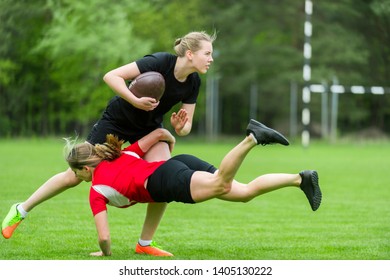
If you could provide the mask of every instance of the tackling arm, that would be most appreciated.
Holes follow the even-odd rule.
[[[147,153],[150,148],[154,145],[159,142],[167,142],[169,146],[171,152],[172,152],[175,142],[175,137],[167,130],[162,128],[158,128],[148,134],[139,140],[138,139],[138,144],[141,150],[145,153]]]

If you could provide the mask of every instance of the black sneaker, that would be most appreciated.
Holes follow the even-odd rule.
[[[248,136],[251,132],[255,137],[259,146],[259,144],[264,145],[278,143],[286,146],[289,145],[289,141],[280,133],[275,130],[274,130],[255,120],[251,119],[247,127],[246,134]]]
[[[319,185],[318,181],[319,177],[317,172],[313,170],[306,170],[299,173],[302,179],[302,181],[300,185],[300,187],[305,194],[310,204],[313,211],[316,211],[319,207],[321,203],[322,198],[322,194]]]

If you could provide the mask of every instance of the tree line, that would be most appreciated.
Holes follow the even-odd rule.
[[[173,52],[173,43],[176,38],[194,30],[217,31],[218,37],[214,44],[214,62],[208,74],[202,77],[202,87],[196,110],[193,133],[202,135],[206,133],[207,84],[212,80],[218,89],[218,113],[219,123],[218,134],[240,134],[251,115],[288,134],[291,115],[291,82],[297,83],[299,90],[302,86],[303,48],[304,39],[303,28],[305,19],[304,0],[255,0],[154,0],[110,1],[98,0],[26,1],[0,0],[0,131],[0,137],[67,135],[77,132],[84,136],[99,117],[107,102],[114,94],[102,80],[105,72],[153,52],[162,51]],[[336,78],[339,84],[390,87],[390,0],[326,0],[313,2],[312,26],[312,83],[332,83]],[[374,128],[384,133],[390,133],[390,94],[380,95],[346,95],[340,98],[338,120],[338,128],[342,134]],[[313,131],[321,120],[321,99],[319,95],[312,94],[311,106]],[[298,98],[297,120],[300,120],[301,99]]]

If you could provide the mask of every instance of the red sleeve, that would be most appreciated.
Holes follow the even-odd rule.
[[[108,202],[107,198],[105,197],[101,194],[96,191],[91,187],[90,190],[89,198],[90,204],[91,209],[94,216],[99,213],[105,210],[107,210],[107,206],[106,205]]]
[[[133,152],[137,154],[138,154],[142,159],[145,154],[145,152],[143,152],[139,146],[139,144],[137,140],[136,142],[125,148],[124,151],[129,151]]]

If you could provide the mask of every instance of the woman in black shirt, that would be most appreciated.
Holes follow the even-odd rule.
[[[102,116],[94,126],[87,139],[90,144],[103,143],[107,134],[113,134],[126,141],[133,143],[155,129],[162,126],[163,117],[174,105],[181,103],[181,109],[170,116],[171,124],[178,136],[184,136],[190,133],[200,84],[199,74],[205,74],[213,61],[212,55],[213,51],[212,43],[216,38],[215,34],[211,35],[204,32],[191,32],[176,40],[174,47],[176,55],[165,53],[155,53],[110,71],[104,76],[104,80],[117,95],[111,99]],[[26,216],[34,207],[69,188],[79,185],[80,181],[70,169],[61,173],[54,175],[37,190],[24,202],[13,204],[2,224],[2,233],[5,238],[10,238],[16,228]],[[128,88],[127,82],[132,80],[140,74],[149,71],[158,71],[164,76],[166,86],[164,94],[160,101],[148,97],[136,98]],[[152,238],[166,208],[166,203],[149,204],[142,233],[139,243],[145,250],[137,251],[137,253],[162,256],[171,254],[151,245]],[[144,159],[149,161],[166,160],[170,158],[170,152],[167,144],[162,142],[157,144],[145,155]]]

